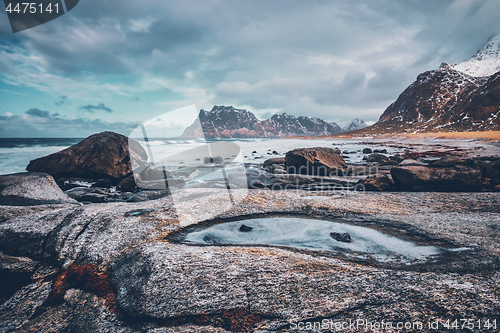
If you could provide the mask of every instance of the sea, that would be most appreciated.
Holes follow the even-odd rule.
[[[323,147],[338,148],[342,151],[349,151],[347,162],[354,163],[362,163],[362,149],[369,146],[366,142],[362,143],[360,139],[303,139],[297,138],[283,139],[254,138],[256,139],[207,139],[207,141],[225,141],[234,143],[239,147],[245,163],[256,164],[263,163],[266,159],[274,157],[284,157],[286,152],[298,148]],[[80,142],[84,138],[0,138],[0,174],[7,174],[24,172],[30,161],[62,150]],[[192,139],[150,139],[149,144],[154,150],[156,155],[162,157],[176,154],[200,146],[200,140]],[[376,146],[379,148],[386,148],[389,154],[399,152],[396,148]],[[140,143],[146,148],[145,142]]]

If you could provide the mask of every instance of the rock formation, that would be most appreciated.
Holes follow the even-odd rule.
[[[300,148],[287,152],[285,158],[285,170],[290,174],[299,174],[323,176],[332,175],[341,175],[347,170],[347,166],[344,161],[343,157],[337,153],[331,148],[315,147],[317,148]]]
[[[61,151],[31,161],[26,169],[35,172],[44,172],[50,174],[55,178],[70,177],[76,177],[96,179],[106,178],[118,182],[125,177],[131,174],[133,169],[140,167],[144,167],[147,163],[147,155],[144,149],[136,142],[132,148],[132,152],[137,155],[131,159],[129,152],[129,141],[127,137],[113,132],[103,132],[89,137],[77,144]],[[131,165],[131,160],[135,161],[139,161],[139,165]]]
[[[0,205],[5,205],[24,206],[29,205],[64,204],[72,203],[77,205],[77,202],[64,193],[59,187],[51,175],[43,173],[27,172],[7,175],[0,175]]]

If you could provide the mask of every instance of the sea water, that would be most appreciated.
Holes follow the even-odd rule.
[[[349,157],[345,162],[352,163],[361,163],[363,158],[362,149],[370,145],[360,143],[360,139],[267,139],[255,138],[257,139],[222,139],[238,144],[245,163],[262,164],[267,158],[284,157],[286,152],[298,148],[324,147],[333,148],[337,147],[342,151],[350,151]],[[77,143],[83,139],[75,138],[0,138],[0,174],[6,174],[26,171],[27,166],[31,160],[57,152]],[[160,152],[156,159],[180,153],[198,146],[203,142],[192,139],[151,139],[149,145],[155,152]],[[397,152],[395,148],[378,146],[373,148],[386,148],[390,154]],[[145,142],[139,142],[145,147]],[[218,141],[210,139],[206,141]]]

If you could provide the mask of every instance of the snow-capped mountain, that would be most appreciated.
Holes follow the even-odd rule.
[[[496,130],[500,129],[500,72],[488,77],[474,77],[457,70],[444,62],[439,69],[422,73],[417,78],[384,112],[377,123],[365,129],[364,133],[388,133],[405,132],[410,133],[448,131],[473,131]]]
[[[500,34],[494,37],[486,44],[474,55],[469,60],[454,65],[453,68],[466,74],[476,77],[484,77],[493,75],[500,70]]]
[[[419,75],[416,80],[401,93],[397,100],[388,107],[381,116],[378,122],[362,131],[367,134],[392,133],[407,133],[453,131],[473,131],[500,130],[500,35],[492,39],[468,61],[453,66],[443,63],[439,69],[425,72]]]
[[[330,124],[321,119],[314,117],[295,117],[284,113],[279,115],[277,114],[266,120],[259,121],[252,112],[242,109],[237,109],[231,106],[214,106],[211,111],[201,110],[199,114],[199,118],[204,136],[208,138],[245,138],[268,137],[286,137],[317,136],[333,134],[343,131],[337,124]],[[194,137],[199,136],[199,125],[196,121],[184,131],[183,137]]]
[[[343,128],[343,131],[347,132],[364,128],[368,126],[363,120],[356,118],[349,124]]]

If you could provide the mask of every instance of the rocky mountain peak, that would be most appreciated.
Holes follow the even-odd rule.
[[[343,128],[344,131],[351,131],[360,129],[364,128],[368,126],[364,121],[358,118],[355,118],[352,122]]]
[[[499,71],[500,71],[500,34],[491,39],[467,61],[456,64],[452,68],[475,77],[485,77],[490,76]]]
[[[342,130],[337,124],[329,124],[323,120],[315,117],[296,117],[285,113],[277,114],[266,120],[259,121],[252,112],[242,109],[237,109],[232,106],[219,106],[215,105],[211,111],[201,110],[199,116],[204,136],[210,138],[234,138],[267,137],[283,137],[316,136],[327,135],[342,132]],[[184,131],[183,137],[199,137],[199,125],[193,124]]]

